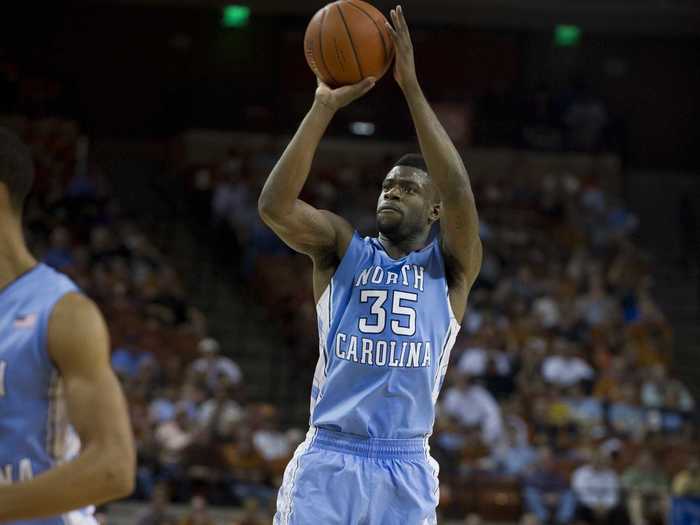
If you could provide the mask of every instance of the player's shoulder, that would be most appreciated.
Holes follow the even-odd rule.
[[[63,295],[54,306],[49,319],[47,333],[47,348],[50,356],[60,364],[81,361],[108,351],[109,339],[104,319],[96,303],[83,294],[77,291],[72,291]]]
[[[102,322],[102,315],[96,303],[78,290],[71,290],[60,297],[53,308],[49,322],[49,329],[53,326],[65,327],[67,329],[80,329],[84,326]]]

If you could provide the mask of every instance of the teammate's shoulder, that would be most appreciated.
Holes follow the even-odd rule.
[[[98,307],[90,298],[79,292],[70,292],[61,297],[52,310],[48,325],[47,335],[48,351],[50,356],[62,366],[80,359],[82,354],[101,355],[108,350],[109,341],[105,321]],[[95,349],[102,350],[96,353]]]
[[[54,307],[52,314],[52,318],[60,318],[74,320],[76,321],[101,314],[97,305],[94,301],[76,289],[68,292],[58,299]]]

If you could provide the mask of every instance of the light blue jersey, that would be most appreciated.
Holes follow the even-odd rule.
[[[422,249],[399,259],[391,259],[377,239],[360,237],[356,232],[343,258],[317,305],[320,351],[312,388],[310,428],[305,441],[300,444],[286,469],[277,500],[274,525],[307,525],[312,522],[327,525],[435,525],[439,499],[438,464],[429,454],[428,440],[435,420],[435,405],[447,368],[450,352],[460,327],[452,312],[449,300],[444,261],[437,238]]]
[[[311,406],[311,424],[316,427],[362,436],[388,438],[412,438],[428,436],[432,431],[435,415],[435,403],[446,372],[450,352],[460,327],[450,307],[443,255],[437,237],[424,248],[399,259],[391,259],[377,239],[367,237],[363,239],[356,232],[343,258],[317,306],[320,348],[320,358],[314,375]]]
[[[63,400],[60,377],[47,352],[46,338],[48,322],[54,306],[67,293],[76,292],[77,288],[69,278],[40,263],[0,291],[0,485],[28,480],[76,455],[80,447],[79,439],[67,421]],[[23,525],[38,525],[95,524],[89,508],[59,517],[19,522]]]

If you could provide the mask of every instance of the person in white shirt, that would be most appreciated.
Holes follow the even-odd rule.
[[[199,408],[197,415],[197,423],[199,428],[205,431],[211,441],[225,440],[233,436],[235,425],[241,422],[245,415],[243,408],[235,401],[230,396],[230,388],[228,382],[223,382],[217,386],[214,397],[204,402]]]
[[[542,374],[547,382],[558,386],[569,387],[576,385],[583,381],[590,381],[595,377],[595,373],[592,367],[584,360],[575,354],[575,347],[570,343],[562,339],[558,339],[555,343],[555,353],[544,360],[542,367]]]
[[[484,388],[478,384],[472,382],[467,375],[457,375],[453,386],[447,389],[440,406],[440,412],[453,417],[464,427],[472,427],[479,426],[483,442],[493,449],[500,446],[504,438],[503,422],[500,408],[493,396]]]
[[[162,467],[166,468],[178,466],[184,458],[186,450],[192,443],[194,438],[194,434],[191,430],[187,414],[184,410],[178,409],[175,416],[172,420],[165,421],[161,423],[156,427],[155,436],[155,441],[159,450],[159,460]]]
[[[201,357],[192,362],[189,369],[190,374],[206,376],[205,377],[207,387],[211,392],[215,392],[219,384],[223,379],[232,385],[238,385],[242,380],[242,373],[240,367],[230,358],[220,355],[220,345],[214,338],[206,338],[199,342],[198,347]]]
[[[609,465],[609,458],[600,451],[596,451],[590,464],[584,465],[575,470],[572,476],[572,486],[577,502],[577,518],[584,523],[595,524],[617,525],[627,522],[624,508],[621,504],[620,491],[620,483],[618,475]]]
[[[459,359],[457,367],[460,372],[475,377],[480,377],[485,375],[489,369],[489,360],[493,361],[495,372],[500,376],[506,376],[511,373],[512,368],[509,356],[504,352],[476,347],[472,347],[465,350]]]

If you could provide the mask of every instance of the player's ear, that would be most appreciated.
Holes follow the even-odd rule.
[[[441,213],[441,201],[436,201],[438,202],[434,202],[431,206],[429,218],[431,223],[435,222],[435,221],[439,220]]]

